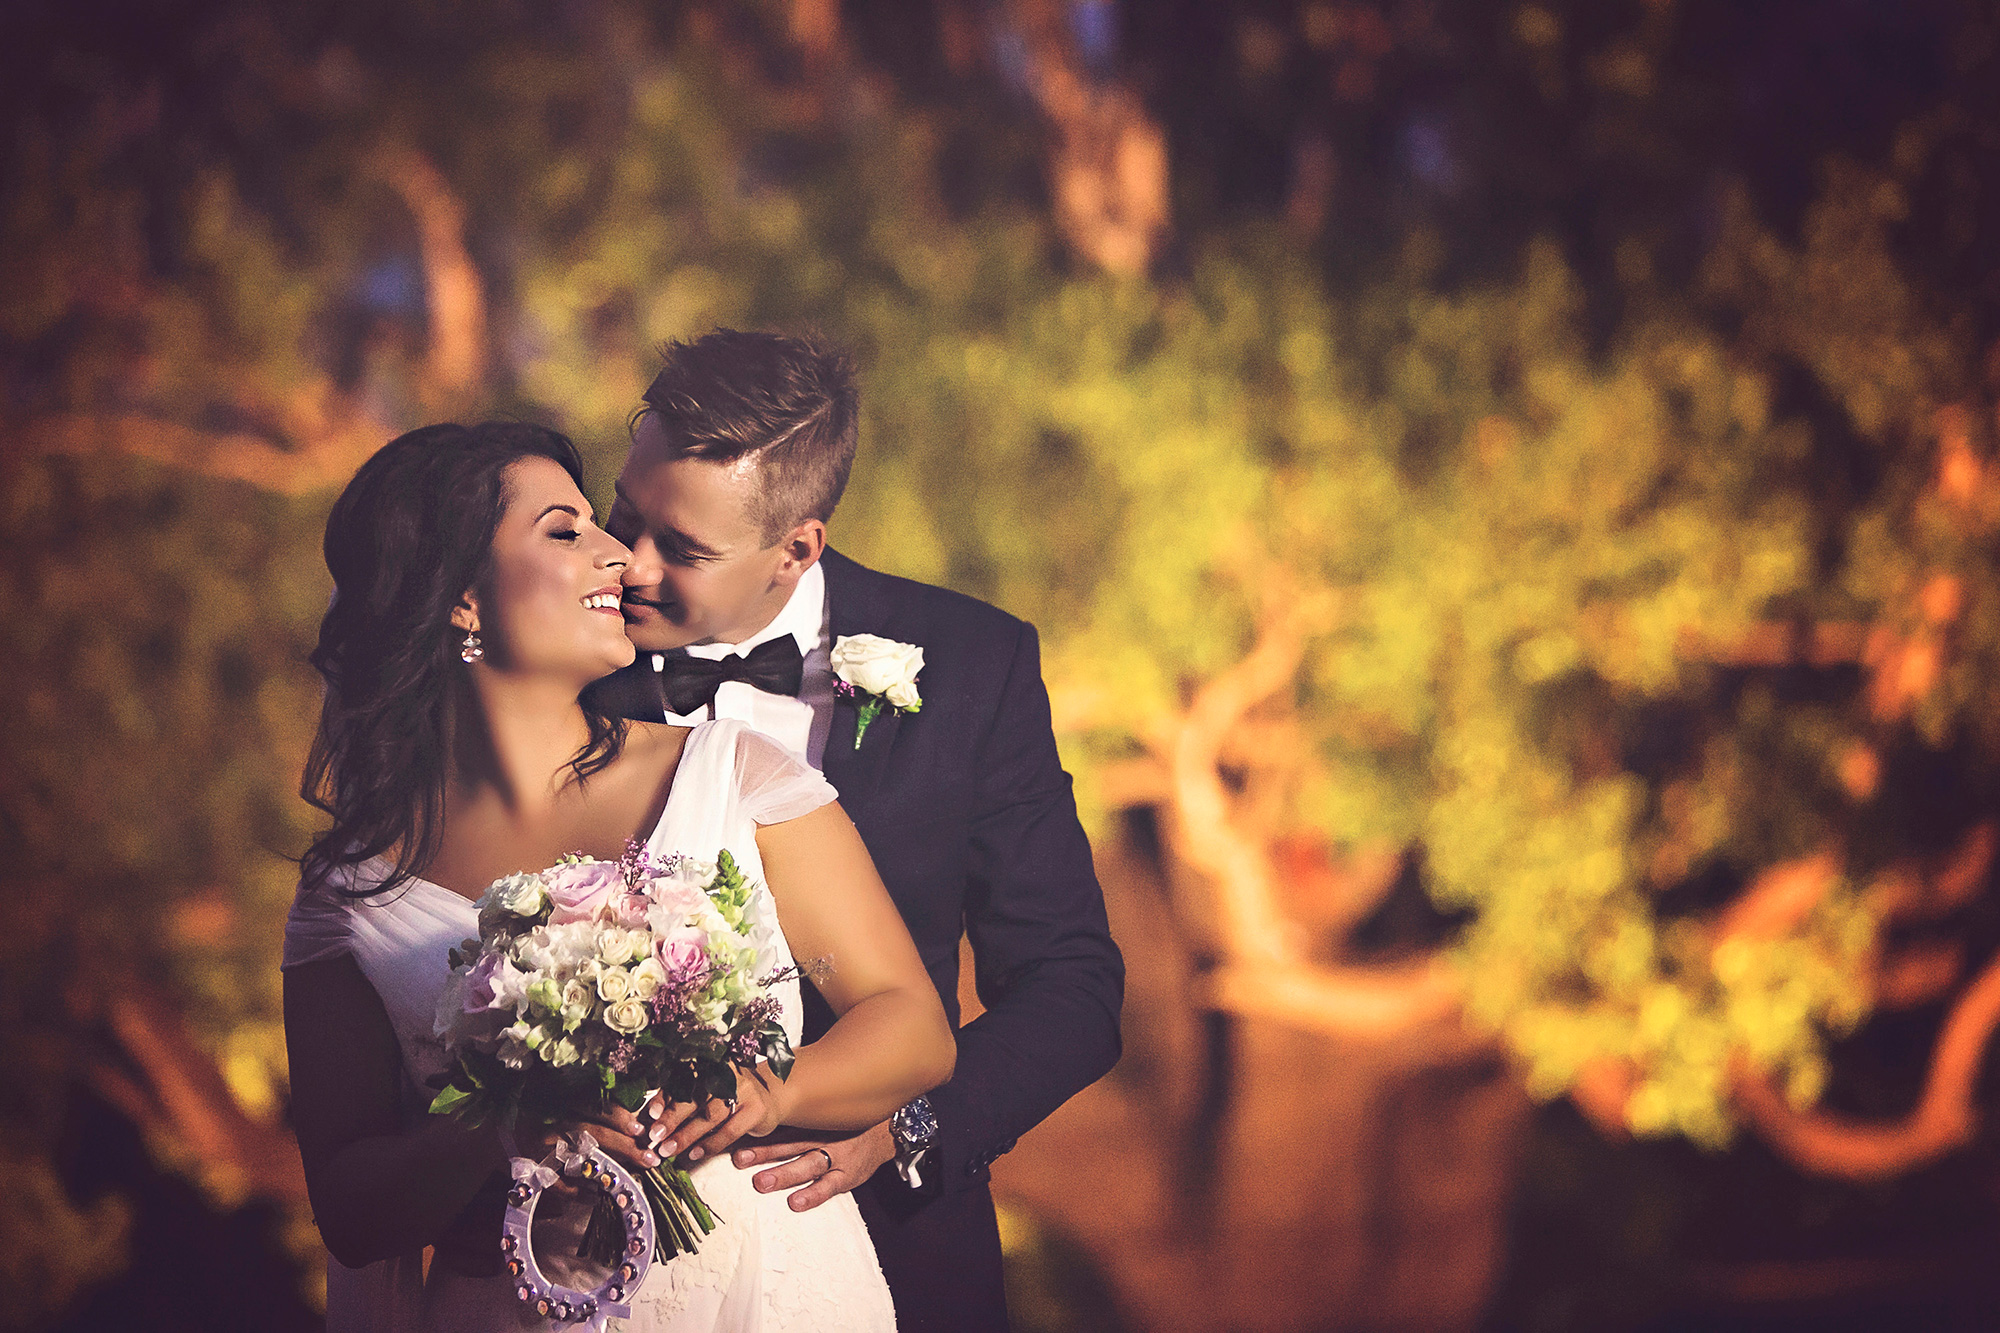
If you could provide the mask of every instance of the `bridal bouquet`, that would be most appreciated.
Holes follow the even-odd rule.
[[[735,1097],[736,1071],[762,1060],[782,1079],[794,1061],[771,988],[794,970],[758,972],[759,954],[746,916],[753,888],[725,850],[713,864],[682,856],[657,859],[634,842],[616,863],[572,855],[551,868],[497,879],[478,902],[480,937],[450,952],[453,973],[438,1003],[437,1030],[453,1063],[430,1109],[472,1122],[525,1128],[584,1118],[615,1104],[636,1112],[655,1089],[678,1103]],[[693,1251],[715,1222],[686,1172],[670,1161],[640,1174],[655,1220],[656,1260]],[[593,1217],[585,1246],[603,1243],[608,1219]]]

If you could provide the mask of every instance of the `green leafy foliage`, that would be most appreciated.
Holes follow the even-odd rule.
[[[423,3],[396,20],[440,44],[449,80],[369,47],[311,46],[313,5],[272,6],[296,59],[238,101],[304,106],[282,153],[187,152],[163,179],[137,180],[115,118],[22,127],[0,226],[0,348],[13,379],[0,514],[7,872],[41,941],[87,937],[169,971],[246,1104],[275,1106],[283,1082],[275,956],[296,853],[313,824],[292,792],[317,708],[305,657],[328,590],[315,548],[329,495],[287,499],[170,464],[35,445],[53,419],[137,419],[167,442],[222,432],[290,448],[314,395],[342,395],[401,428],[437,413],[542,415],[579,437],[603,500],[657,344],[720,324],[818,328],[857,350],[863,370],[863,451],[833,535],[871,565],[978,594],[1036,622],[1085,808],[1101,816],[1100,772],[1143,751],[1194,690],[1243,659],[1275,604],[1323,608],[1292,688],[1271,707],[1298,727],[1304,759],[1263,833],[1419,848],[1431,897],[1467,921],[1456,946],[1474,1016],[1504,1033],[1538,1095],[1556,1096],[1605,1059],[1634,1067],[1633,1127],[1717,1144],[1730,1133],[1730,1061],[1745,1058],[1809,1102],[1825,1079],[1828,1042],[1863,1019],[1875,920],[1857,884],[1909,847],[1881,804],[1838,779],[1853,748],[1999,743],[2000,605],[1979,340],[1945,284],[1913,275],[1901,236],[1955,148],[1949,116],[1907,130],[1882,163],[1831,162],[1795,234],[1768,226],[1748,191],[1728,196],[1697,273],[1673,280],[1645,216],[1625,216],[1609,270],[1510,216],[1505,243],[1394,217],[1368,265],[1332,262],[1268,223],[1201,220],[1155,280],[1106,279],[1063,261],[1038,202],[996,187],[968,204],[939,185],[969,141],[998,180],[1033,136],[873,94],[816,121],[719,52],[616,4],[602,32],[554,40],[499,24],[469,33],[451,6]],[[459,193],[491,303],[492,373],[471,402],[426,400],[416,374],[424,311],[368,307],[369,282],[416,262],[408,218],[367,165],[384,139],[418,143]],[[1592,61],[1562,63],[1568,6],[1515,12],[1496,83],[1605,89],[1593,134],[1644,164],[1675,160],[1657,127],[1664,17]],[[1710,653],[1775,624],[1844,623],[1936,643],[1936,678],[1909,699],[1910,732],[1852,682],[1807,698]],[[1847,839],[1851,871],[1777,943],[1717,948],[1697,881],[1739,887],[1765,867]],[[10,1041],[61,1027],[43,1000],[80,952],[49,949],[7,980]],[[1942,437],[1960,440],[1972,481],[1948,495],[1937,482]],[[1859,457],[1876,482],[1838,495],[1826,480]],[[1921,596],[1942,576],[1956,581],[1949,626]]]
[[[744,198],[646,169],[616,178],[659,216],[703,202],[745,225],[652,232],[619,224],[632,201],[619,194],[567,259],[613,307],[653,309],[652,337],[689,336],[731,307],[642,306],[697,273],[759,298],[733,308],[761,321],[820,322],[867,354],[865,450],[834,539],[864,561],[987,596],[1039,623],[1056,692],[1081,722],[1065,743],[1089,793],[1096,763],[1132,754],[1198,683],[1242,658],[1278,585],[1336,607],[1287,703],[1310,741],[1312,761],[1272,833],[1309,829],[1337,846],[1383,841],[1421,847],[1432,897],[1471,916],[1458,947],[1474,1016],[1504,1032],[1540,1096],[1558,1095],[1604,1060],[1637,1068],[1631,1127],[1719,1144],[1730,1136],[1732,1061],[1774,1074],[1801,1105],[1824,1085],[1827,1043],[1865,1016],[1874,921],[1851,880],[1826,893],[1782,943],[1714,950],[1711,919],[1673,896],[1692,877],[1743,882],[1874,817],[1832,779],[1843,753],[1890,738],[1857,694],[1806,702],[1742,680],[1707,657],[1791,617],[1878,622],[1901,617],[1918,570],[1990,568],[1984,540],[1949,563],[1908,525],[1929,506],[1929,413],[1964,385],[1969,349],[1906,285],[1888,236],[1897,186],[1858,167],[1832,170],[1796,244],[1737,211],[1695,294],[1634,279],[1611,337],[1590,334],[1581,282],[1553,245],[1529,245],[1511,275],[1456,290],[1435,283],[1419,246],[1405,266],[1336,292],[1274,235],[1250,229],[1195,240],[1186,281],[1156,285],[1052,272],[1040,262],[1034,222],[999,211],[953,225],[910,162],[924,142],[919,118],[857,130],[818,177]],[[643,380],[645,361],[607,376],[602,352],[548,314],[549,348],[527,379],[549,404],[589,401],[595,384]],[[1877,443],[1889,481],[1863,505],[1831,509],[1815,476],[1835,437],[1850,429]],[[1775,383],[1796,364],[1838,410],[1816,417],[1779,404]],[[1925,695],[1918,718],[1933,741],[1955,732],[1971,694]],[[682,72],[650,92],[660,109],[690,105]],[[823,308],[816,274],[842,264],[841,308]],[[768,264],[801,279],[780,304],[758,281]],[[704,161],[705,111],[676,140]],[[1752,311],[1748,330],[1725,335],[1718,308]],[[745,242],[770,248],[746,269]]]

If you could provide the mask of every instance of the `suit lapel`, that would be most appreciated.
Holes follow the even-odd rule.
[[[854,740],[859,710],[854,702],[836,698],[832,723],[823,760],[823,771],[851,815],[877,791],[904,719],[885,705],[870,725],[857,748]],[[826,572],[830,627],[835,643],[843,636],[867,633],[889,637],[887,625],[892,609],[870,572],[829,548],[822,557]]]

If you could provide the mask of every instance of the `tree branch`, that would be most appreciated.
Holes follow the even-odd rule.
[[[1456,973],[1444,962],[1428,959],[1415,964],[1383,968],[1286,965],[1275,967],[1226,966],[1209,975],[1200,998],[1207,1006],[1243,1015],[1273,1018],[1322,1035],[1379,1043],[1454,1019],[1463,991]]]
[[[1680,633],[1678,652],[1684,659],[1737,668],[1772,668],[1804,665],[1823,668],[1861,662],[1868,642],[1869,625],[1850,622],[1806,624],[1791,622],[1768,622],[1754,625],[1733,640],[1716,639],[1691,626]]]
[[[207,432],[162,418],[129,412],[57,415],[30,422],[23,432],[31,452],[77,456],[125,455],[142,458],[222,480],[240,481],[277,494],[296,495],[341,483],[387,438],[385,428],[365,417],[338,418],[323,412],[315,413],[317,429],[302,437],[302,447],[289,450],[266,438],[244,433]]]
[[[1871,889],[1871,905],[1884,921],[1937,921],[1968,904],[1987,880],[1999,841],[1994,820],[1986,820],[1974,825],[1928,874],[1918,865],[1901,861],[1886,871]]]
[[[1733,937],[1761,941],[1776,940],[1792,933],[1821,900],[1837,878],[1841,863],[1833,851],[1823,850],[1812,855],[1767,867],[1721,915],[1714,932],[1718,944]]]
[[[254,1120],[243,1112],[208,1056],[194,1042],[162,996],[140,990],[110,998],[104,1014],[121,1047],[144,1077],[136,1080],[115,1067],[97,1063],[85,1071],[91,1085],[146,1133],[193,1157],[212,1191],[231,1199],[249,1194],[294,1204],[305,1199],[305,1177],[295,1142],[283,1128]]]
[[[1120,275],[1142,273],[1150,264],[1156,244],[1169,223],[1167,147],[1164,134],[1129,87],[1092,80],[1072,54],[1063,16],[1049,0],[1014,0],[1009,6],[1011,20],[1029,49],[1029,91],[1055,131],[1049,169],[1058,228],[1073,248],[1098,266]]]
[[[1231,814],[1231,799],[1216,765],[1226,737],[1247,711],[1291,680],[1303,655],[1304,633],[1297,614],[1275,616],[1245,659],[1200,687],[1180,724],[1169,760],[1169,778],[1176,818],[1174,841],[1183,859],[1215,885],[1218,929],[1229,961],[1254,968],[1284,961],[1291,955],[1273,887],[1265,842],[1239,828]]]
[[[1586,1062],[1567,1091],[1570,1100],[1601,1135],[1612,1142],[1624,1142],[1632,1137],[1626,1112],[1638,1080],[1638,1072],[1630,1060],[1618,1057],[1599,1057]]]
[[[1747,1119],[1774,1148],[1800,1168],[1814,1174],[1859,1181],[1885,1180],[1939,1159],[1970,1142],[1979,1121],[1974,1101],[1978,1075],[1989,1040],[2000,1021],[2000,957],[1995,957],[1957,1000],[1937,1040],[1922,1097],[1913,1112],[1901,1121],[1871,1124],[1823,1111],[1801,1111],[1792,1107],[1768,1075],[1746,1073],[1737,1079],[1736,1094]]]
[[[1457,1055],[1489,1039],[1469,1035],[1454,1022],[1462,993],[1460,979],[1449,965],[1434,958],[1390,968],[1314,965],[1298,958],[1296,923],[1283,907],[1275,881],[1271,839],[1244,828],[1219,763],[1251,710],[1294,680],[1317,607],[1273,595],[1263,630],[1247,656],[1199,688],[1176,729],[1165,774],[1173,813],[1171,840],[1181,860],[1212,883],[1223,964],[1204,980],[1199,1002],[1229,1012],[1273,1018],[1325,1035],[1382,1043],[1433,1027],[1435,1040],[1421,1044],[1425,1053]],[[1329,905],[1331,923],[1348,930],[1393,881],[1398,858],[1388,855],[1347,868],[1338,901]]]
[[[1877,1011],[1909,1009],[1934,1002],[1949,991],[1962,974],[1965,960],[1964,941],[1952,939],[1916,942],[1886,953],[1875,969],[1873,1002]]]
[[[405,145],[392,145],[377,152],[373,165],[376,174],[403,202],[415,222],[426,285],[429,315],[429,341],[423,376],[433,391],[449,396],[462,394],[478,386],[485,366],[486,318],[483,282],[465,247],[465,205],[427,156]]]

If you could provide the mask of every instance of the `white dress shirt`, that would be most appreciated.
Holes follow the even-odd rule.
[[[712,703],[687,715],[669,715],[667,721],[688,727],[710,719],[737,719],[781,743],[816,769],[820,769],[831,725],[834,699],[834,677],[830,662],[830,615],[823,567],[817,562],[802,576],[785,606],[767,626],[738,644],[694,644],[685,649],[691,656],[718,661],[730,655],[745,656],[754,648],[788,633],[793,636],[804,659],[801,692],[796,698],[768,693],[741,681],[723,681]],[[653,654],[654,671],[661,671],[665,654]]]

